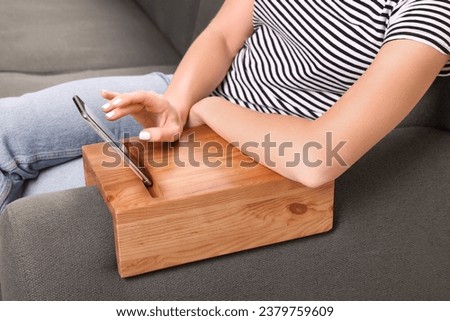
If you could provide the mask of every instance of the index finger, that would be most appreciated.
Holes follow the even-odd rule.
[[[144,91],[136,91],[134,92],[121,94],[114,98],[114,99],[111,103],[114,107],[119,108],[132,105],[142,105],[146,107],[150,107],[154,112],[158,112],[162,110],[164,106],[164,101],[163,96],[157,93],[149,91],[148,92]]]
[[[101,96],[106,99],[110,100],[115,98],[116,96],[120,95],[120,93],[107,90],[103,89],[101,92]]]

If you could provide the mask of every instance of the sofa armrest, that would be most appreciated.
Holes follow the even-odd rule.
[[[22,199],[10,204],[0,218],[0,282],[4,300],[278,300],[448,300],[450,296],[450,251],[450,199],[447,192],[450,188],[450,172],[447,165],[450,154],[450,136],[448,132],[427,128],[402,128],[396,130],[366,155],[336,182],[334,230],[328,233],[158,271],[123,280],[119,276],[116,265],[112,219],[97,189],[93,187],[72,190]]]
[[[63,297],[76,300],[80,295],[92,298],[101,291],[101,286],[86,273],[90,266],[98,266],[100,261],[101,269],[112,274],[116,274],[116,266],[114,254],[114,241],[111,217],[96,188],[90,187],[24,198],[9,205],[0,217],[0,281],[3,299],[27,299],[36,300],[44,296],[56,298]],[[70,289],[62,285],[71,283]]]

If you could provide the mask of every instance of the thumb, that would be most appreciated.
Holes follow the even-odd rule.
[[[148,128],[141,131],[139,135],[139,139],[144,141],[159,142],[173,142],[179,139],[181,132],[175,128],[158,127],[154,127],[152,128]]]

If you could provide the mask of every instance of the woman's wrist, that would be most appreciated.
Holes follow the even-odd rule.
[[[204,123],[202,116],[202,112],[204,105],[204,100],[206,99],[204,99],[191,106],[186,125],[187,128],[197,127],[203,125]]]
[[[190,106],[183,104],[177,102],[177,100],[167,95],[165,95],[165,96],[169,103],[172,107],[177,113],[181,122],[182,127],[184,127],[187,121],[189,114],[190,110]]]

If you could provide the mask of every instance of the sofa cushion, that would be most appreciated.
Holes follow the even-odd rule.
[[[438,77],[434,82],[431,87],[421,100],[408,116],[403,120],[399,127],[416,126],[424,126],[447,130],[450,130],[450,77]]]
[[[0,71],[5,71],[42,74],[68,72],[92,69],[120,68],[155,65],[177,64],[180,56],[157,29],[154,24],[134,1],[112,0],[48,0],[44,1],[32,0],[3,0],[0,12]]]
[[[159,271],[124,280],[120,279],[116,267],[113,236],[112,220],[96,188],[84,188],[22,199],[9,205],[0,218],[0,281],[4,300],[290,300],[448,300],[450,296],[450,251],[450,198],[446,195],[450,187],[450,172],[447,167],[450,156],[450,133],[428,128],[402,128],[396,130],[375,147],[337,181],[335,205],[335,228],[329,233]]]
[[[31,74],[12,72],[0,72],[0,97],[8,97],[19,96],[23,94],[40,90],[48,87],[75,80],[97,77],[120,76],[141,75],[153,72],[162,72],[168,74],[173,73],[177,65],[151,65],[153,66],[148,66],[129,68],[108,69],[90,70],[71,73],[53,74],[49,75]]]
[[[180,54],[185,52],[191,41],[193,32],[195,25],[195,18],[198,12],[200,0],[135,0],[153,21],[165,36],[169,38],[171,42]],[[180,32],[181,29],[184,32]]]
[[[170,40],[180,54],[184,53],[192,42],[207,25],[217,12],[224,1],[225,0],[136,0],[139,5],[144,9],[151,19],[155,22],[158,27]]]
[[[191,41],[193,41],[203,30],[209,23],[215,15],[218,12],[224,1],[225,0],[201,0],[200,3],[197,18],[195,22],[194,32]]]

